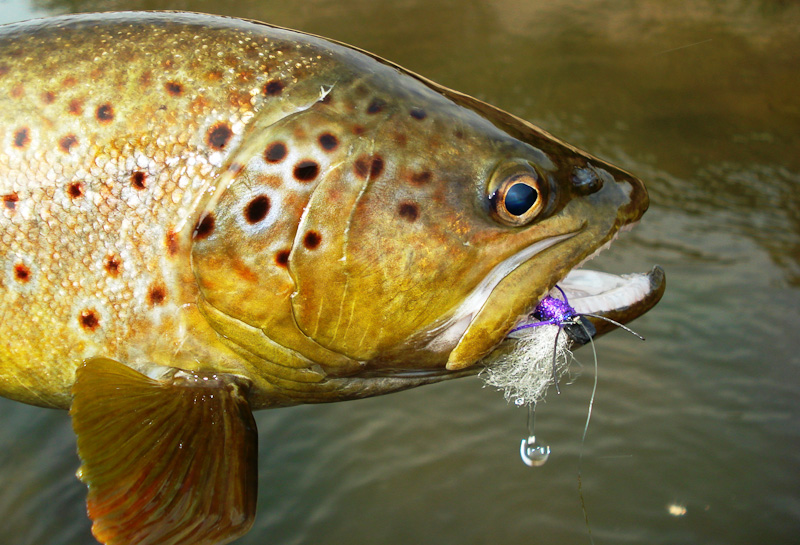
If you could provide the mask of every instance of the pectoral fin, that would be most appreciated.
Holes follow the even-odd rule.
[[[154,380],[118,362],[103,358],[95,358],[84,363],[77,371],[71,414],[82,465],[77,475],[88,487],[87,511],[93,522],[92,532],[100,542],[109,545],[206,545],[227,543],[247,532],[254,520],[257,486],[257,436],[255,423],[246,398],[246,385],[232,375],[194,374],[177,370],[164,380]]]

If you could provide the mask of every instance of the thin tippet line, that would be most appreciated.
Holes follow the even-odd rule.
[[[595,375],[588,410],[587,417],[582,436],[581,447],[579,456],[578,471],[578,489],[586,526],[591,545],[594,545],[588,514],[582,489],[582,462],[586,437],[593,409],[593,405],[595,398],[598,381],[598,364],[595,346],[592,338],[582,323],[578,322],[584,330],[589,338],[593,353]]]

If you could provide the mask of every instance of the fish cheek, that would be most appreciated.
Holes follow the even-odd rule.
[[[392,168],[387,166],[388,176],[372,179],[363,192],[359,191],[359,172],[338,181],[327,180],[318,188],[309,204],[309,211],[298,234],[320,232],[323,238],[319,246],[297,251],[293,258],[298,290],[292,301],[297,323],[306,334],[329,349],[359,360],[370,360],[384,356],[429,325],[458,303],[478,279],[472,262],[480,256],[475,248],[463,243],[462,234],[452,230],[449,213],[430,214],[423,202],[398,194]]]
[[[288,299],[293,290],[293,283],[286,267],[276,261],[276,255],[291,244],[291,232],[281,211],[284,201],[266,180],[256,184],[244,183],[235,180],[216,205],[198,224],[193,241],[192,265],[203,298],[219,310],[237,319],[258,327],[282,312],[289,312]],[[207,217],[214,216],[213,231],[209,233]]]

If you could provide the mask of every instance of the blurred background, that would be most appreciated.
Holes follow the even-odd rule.
[[[800,176],[800,5],[790,0],[699,0],[683,2],[616,0],[320,0],[158,1],[0,0],[0,23],[82,11],[141,9],[189,10],[251,18],[334,38],[373,52],[439,82],[501,107],[645,179],[651,195],[651,208],[641,224],[591,264],[609,272],[645,271],[657,262],[667,270],[668,287],[662,303],[632,326],[648,338],[646,344],[618,331],[598,342],[599,386],[585,445],[581,439],[594,373],[588,348],[577,352],[576,381],[537,408],[537,436],[552,447],[551,459],[542,468],[530,469],[519,461],[519,442],[526,433],[526,414],[476,379],[465,379],[370,400],[260,412],[256,416],[260,432],[260,510],[253,530],[237,544],[590,544],[578,489],[578,459],[582,450],[582,490],[594,544],[796,544],[800,539],[800,336]],[[78,464],[68,414],[0,400],[0,543],[10,545],[92,545],[83,487],[73,476]]]

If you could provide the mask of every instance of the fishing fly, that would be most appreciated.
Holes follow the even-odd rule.
[[[594,363],[594,380],[581,442],[583,447],[591,417],[598,381],[598,367],[596,351],[593,340],[596,330],[588,317],[609,322],[643,340],[642,336],[615,320],[594,313],[580,313],[571,305],[563,288],[555,285],[562,299],[548,295],[543,298],[529,316],[533,321],[519,325],[510,331],[509,337],[518,339],[513,349],[499,358],[498,362],[486,370],[485,382],[504,390],[507,399],[514,399],[516,406],[528,405],[528,435],[520,442],[520,457],[528,467],[541,467],[550,456],[550,446],[538,442],[535,433],[535,404],[543,398],[548,384],[553,383],[560,395],[559,376],[567,367],[571,355],[566,337],[561,335],[563,329],[575,343],[591,345]],[[578,489],[590,541],[594,544],[582,491],[582,466],[583,448],[581,449],[578,465]],[[556,326],[554,330],[543,326]]]

